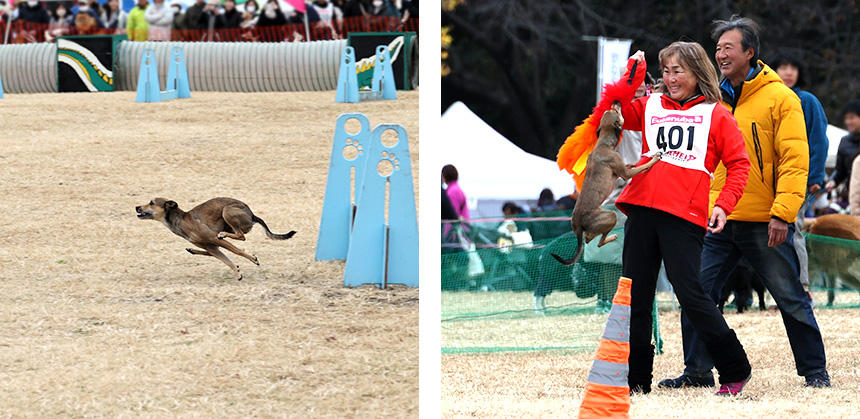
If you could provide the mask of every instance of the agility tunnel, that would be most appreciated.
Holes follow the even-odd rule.
[[[183,48],[188,68],[189,83],[192,91],[258,92],[291,91],[320,91],[336,89],[342,51],[347,44],[346,40],[276,43],[176,42],[139,42],[121,41],[116,44],[115,62],[95,66],[114,69],[116,75],[114,90],[136,90],[141,56],[144,49],[154,49],[162,86],[166,80],[171,47],[178,45]],[[17,45],[0,45],[0,68],[6,93],[43,93],[58,92],[58,48],[55,42]],[[93,65],[78,59],[82,68]],[[80,75],[87,71],[82,69]]]
[[[0,45],[0,73],[3,79],[4,93],[36,93],[57,92],[57,48],[55,43],[40,43],[34,44]]]

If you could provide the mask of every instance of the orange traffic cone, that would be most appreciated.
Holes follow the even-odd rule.
[[[630,403],[628,381],[628,359],[630,351],[629,341],[631,288],[632,282],[630,278],[620,277],[610,314],[605,327],[589,377],[585,395],[580,407],[580,418],[629,418],[629,412]]]

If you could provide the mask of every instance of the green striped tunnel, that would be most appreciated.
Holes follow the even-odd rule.
[[[122,41],[118,44],[116,61],[111,72],[90,54],[68,44],[58,46],[54,43],[41,43],[17,45],[0,45],[0,72],[5,93],[46,93],[58,91],[58,60],[67,64],[96,87],[108,83],[115,72],[114,89],[118,90],[135,91],[140,67],[140,58],[144,49],[153,49],[157,58],[160,81],[163,87],[166,80],[170,48],[176,45],[182,46],[188,68],[189,83],[192,91],[258,92],[289,91],[314,91],[335,90],[342,51],[346,44],[347,40],[277,43],[137,42]]]

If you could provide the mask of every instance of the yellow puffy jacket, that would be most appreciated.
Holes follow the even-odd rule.
[[[805,197],[808,173],[809,155],[804,116],[799,98],[783,83],[774,70],[759,60],[760,71],[750,80],[744,82],[736,106],[726,101],[725,91],[722,104],[732,112],[744,137],[751,167],[744,192],[728,219],[741,221],[768,222],[772,216],[792,224]],[[715,171],[710,191],[711,209],[725,182],[726,168],[721,162]]]

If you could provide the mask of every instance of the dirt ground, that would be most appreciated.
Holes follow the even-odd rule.
[[[860,391],[860,331],[857,327],[860,311],[853,309],[817,310],[815,314],[823,335],[832,387],[823,389],[806,388],[802,377],[797,376],[792,355],[780,316],[776,311],[752,311],[742,314],[730,312],[725,315],[729,325],[736,330],[752,364],[752,378],[740,397],[732,398],[716,397],[714,388],[671,390],[655,388],[657,381],[679,375],[683,368],[679,312],[662,313],[660,318],[665,353],[655,357],[653,390],[651,394],[632,397],[630,417],[689,418],[743,417],[857,417],[856,399]],[[575,352],[545,351],[541,352],[442,356],[442,416],[446,418],[467,417],[519,418],[526,417],[576,417],[578,413],[589,371],[594,359],[594,352]],[[577,327],[578,316],[565,316],[571,329]]]
[[[398,287],[382,291],[371,285],[349,290],[342,286],[343,261],[315,262],[314,258],[335,119],[342,112],[363,112],[373,125],[384,122],[400,123],[408,131],[416,193],[418,165],[418,92],[398,92],[399,100],[352,104],[334,103],[334,92],[240,94],[193,92],[190,99],[148,104],[134,103],[134,92],[62,94],[8,94],[0,102],[2,121],[0,204],[0,416],[21,417],[137,416],[264,417],[395,417],[418,415],[418,290]],[[228,253],[244,272],[244,281],[236,282],[227,266],[217,260],[184,252],[191,245],[156,222],[137,220],[133,209],[155,197],[171,198],[186,210],[216,195],[243,199],[274,232],[299,231],[290,241],[268,241],[259,225],[237,246],[259,256],[261,267]]]

